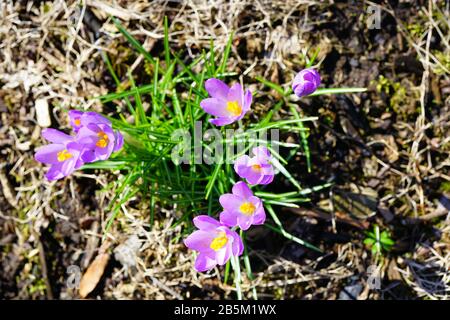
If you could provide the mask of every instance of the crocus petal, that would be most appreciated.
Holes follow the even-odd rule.
[[[272,174],[270,175],[264,175],[263,179],[260,182],[259,180],[259,184],[264,185],[270,184],[273,180],[274,179],[274,175]]]
[[[221,226],[220,222],[213,218],[206,215],[201,215],[194,218],[193,221],[194,224],[198,229],[206,231],[212,231]]]
[[[233,227],[237,226],[237,215],[234,214],[234,211],[226,211],[226,210],[221,213],[220,214],[220,222],[225,225],[229,227]]]
[[[250,157],[246,155],[242,155],[244,156],[240,156],[235,162],[234,165],[234,169],[237,174],[242,178],[244,178],[243,174],[247,167],[247,164],[250,159]]]
[[[231,245],[227,244],[224,248],[221,249],[216,252],[216,262],[220,265],[224,265],[229,259],[232,253],[232,249]],[[227,240],[229,241],[233,241],[234,240],[230,237],[231,239]]]
[[[252,222],[252,218],[244,215],[240,215],[239,217],[238,215],[237,221],[238,225],[241,229],[245,231],[246,230],[251,226]]]
[[[55,164],[59,163],[57,156],[58,152],[59,152],[65,149],[65,146],[62,144],[50,144],[37,148],[36,151],[35,156],[35,160],[36,160],[42,163],[49,164]]]
[[[229,113],[226,108],[227,106],[225,101],[215,98],[209,98],[202,100],[200,103],[201,108],[207,113],[217,117],[226,117],[230,114]]]
[[[42,130],[42,136],[47,140],[53,143],[64,144],[73,141],[73,137],[64,133],[64,132],[55,129],[49,128]]]
[[[237,209],[242,203],[242,198],[234,194],[224,194],[219,197],[219,201],[223,208],[227,211],[233,211]]]
[[[86,112],[82,115],[81,120],[81,124],[84,126],[86,126],[90,124],[105,124],[110,126],[111,124],[111,122],[106,118],[99,114],[95,112]]]
[[[227,96],[227,101],[237,101],[239,105],[239,106],[243,107],[243,101],[244,103],[243,95],[244,95],[242,87],[239,83],[235,83],[230,89]]]
[[[65,177],[71,174],[75,169],[75,164],[76,166],[78,155],[77,158],[72,158],[63,162],[62,163],[61,168],[61,172],[63,175]]]
[[[238,196],[244,199],[247,199],[253,196],[253,194],[249,187],[244,182],[240,181],[235,184],[232,189],[233,194]]]
[[[209,257],[205,254],[203,253],[201,253],[197,256],[194,267],[198,272],[202,272],[207,271],[213,269],[216,265],[217,264],[215,260]]]
[[[189,248],[196,251],[203,252],[211,251],[210,244],[214,237],[212,233],[201,230],[197,230],[190,235],[184,240],[184,244]]]
[[[218,79],[213,78],[209,79],[205,82],[205,88],[211,97],[219,99],[226,100],[227,98],[228,93],[230,89],[229,88],[224,82]]]
[[[116,152],[120,150],[123,146],[124,141],[123,136],[118,130],[115,135],[115,141],[114,150],[112,151]]]
[[[101,127],[100,128],[99,124],[93,123],[88,123],[86,126],[89,130],[95,133],[99,133],[99,132],[103,131]]]
[[[262,171],[256,171],[250,166],[246,168],[246,170],[244,174],[245,178],[249,184],[254,185],[261,184],[259,183],[263,180],[264,176],[261,172]]]
[[[60,171],[60,167],[57,165],[53,165],[55,166],[50,167],[45,176],[49,181],[58,180],[64,177],[64,174]]]
[[[252,101],[252,93],[248,88],[245,93],[243,109],[244,112],[246,112],[250,109]]]
[[[262,162],[266,161],[271,158],[271,154],[267,147],[263,146],[259,146],[252,149],[252,152],[258,160]]]
[[[230,124],[234,122],[235,120],[234,118],[226,117],[218,117],[220,118],[210,119],[209,122],[217,126],[222,126]]]
[[[266,216],[265,211],[262,205],[261,207],[257,209],[253,216],[253,225],[260,225],[264,224],[265,220],[266,220]]]
[[[92,150],[84,150],[81,155],[81,159],[85,162],[87,163],[91,163],[97,160],[97,158],[94,151]]]
[[[233,241],[232,246],[232,254],[235,256],[239,256],[243,253],[244,249],[244,247],[243,242],[241,238],[236,232],[232,232]]]

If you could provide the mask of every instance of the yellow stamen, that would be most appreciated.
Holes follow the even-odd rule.
[[[98,134],[99,139],[98,140],[96,144],[97,147],[104,148],[108,145],[109,139],[105,132],[101,131]]]
[[[239,105],[237,101],[231,101],[227,102],[227,108],[226,106],[227,111],[232,115],[230,116],[238,116],[242,113],[242,109]]]
[[[239,208],[242,214],[249,216],[253,214],[256,208],[253,203],[248,202],[244,202]]]
[[[251,167],[253,171],[260,172],[262,170],[261,165],[257,164],[253,165]]]
[[[57,153],[57,159],[59,162],[63,162],[73,157],[74,156],[70,153],[69,153],[67,149],[65,149]]]
[[[75,118],[74,123],[76,126],[80,126],[81,124],[81,120],[80,119],[76,119]]]
[[[225,232],[220,232],[218,237],[214,238],[210,245],[210,248],[216,251],[222,248],[227,244],[228,240],[228,239]]]

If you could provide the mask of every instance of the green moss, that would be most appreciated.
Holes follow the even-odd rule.
[[[442,75],[446,74],[446,70],[444,69],[445,68],[448,70],[450,70],[450,52],[444,52],[436,50],[433,53],[437,60],[440,62],[444,68],[443,69],[442,67],[438,65],[434,68],[433,67],[433,72],[437,74],[438,75]]]
[[[439,188],[439,191],[442,192],[450,192],[450,183],[449,181],[446,181],[442,182]]]

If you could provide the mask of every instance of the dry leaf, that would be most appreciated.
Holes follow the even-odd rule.
[[[107,264],[109,260],[109,253],[100,253],[95,259],[88,268],[84,274],[81,280],[79,288],[79,294],[81,298],[85,298],[90,292],[92,292],[97,285],[103,274]]]

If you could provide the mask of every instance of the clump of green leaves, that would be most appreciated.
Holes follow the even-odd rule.
[[[380,231],[379,225],[374,225],[373,230],[366,233],[366,237],[363,244],[370,246],[373,255],[380,255],[384,252],[390,251],[395,243],[395,242],[390,236],[389,232],[386,230]]]

